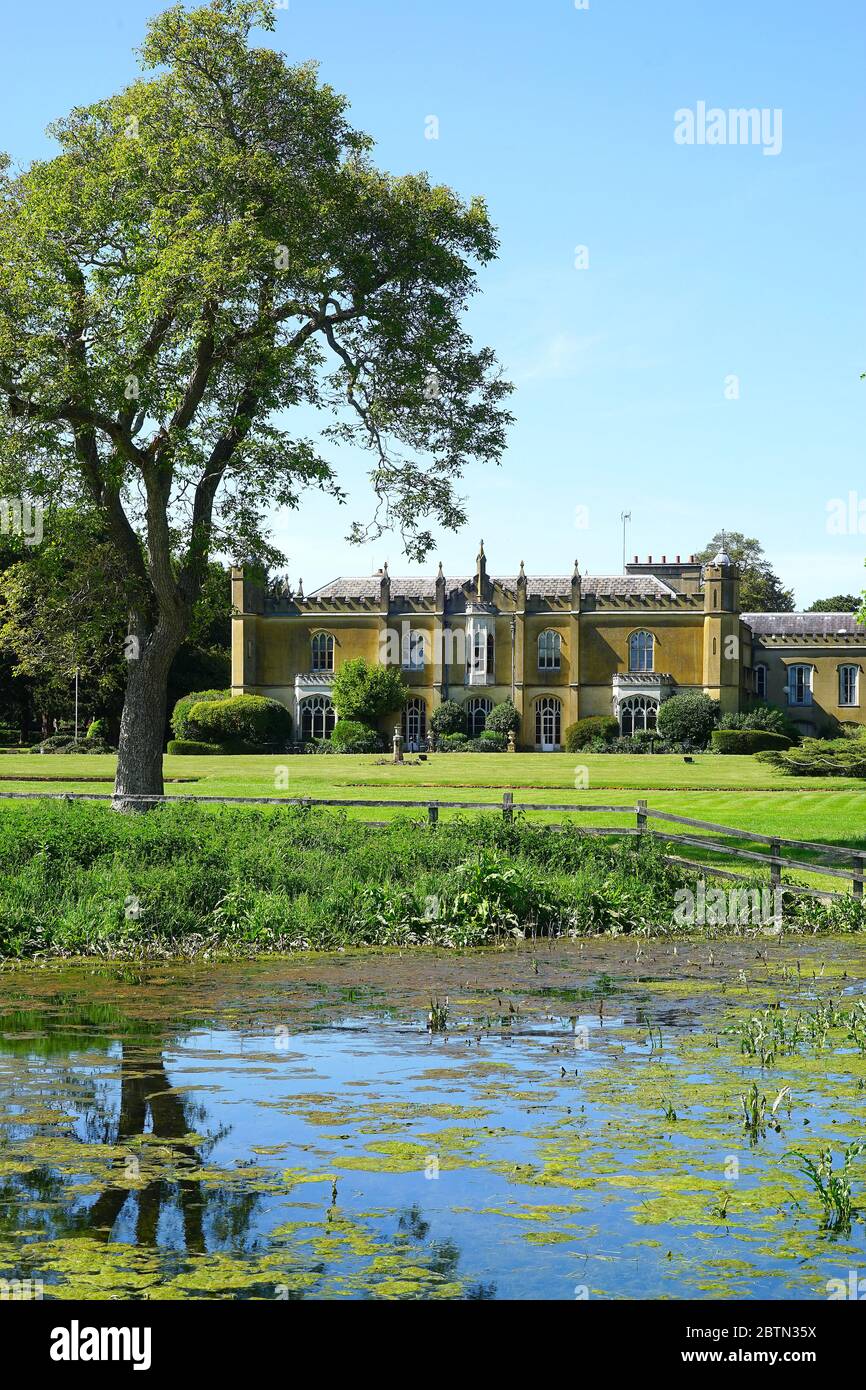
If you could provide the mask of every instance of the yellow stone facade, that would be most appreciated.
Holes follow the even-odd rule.
[[[693,560],[636,561],[619,576],[581,576],[576,563],[571,576],[527,576],[489,576],[482,543],[474,574],[451,579],[440,570],[436,578],[391,578],[386,568],[371,577],[340,578],[308,595],[279,582],[266,587],[233,569],[232,690],[277,698],[291,710],[297,739],[327,735],[335,719],[329,695],[335,669],[353,657],[399,664],[412,695],[401,722],[409,747],[423,747],[433,710],[445,699],[468,703],[473,732],[480,732],[487,708],[510,698],[522,716],[518,745],[550,752],[562,746],[565,728],[580,717],[614,714],[625,733],[653,725],[660,701],[684,690],[700,690],[719,700],[723,713],[744,709],[761,696],[782,707],[806,734],[830,731],[844,721],[863,723],[859,682],[866,653],[866,634],[849,614],[740,614],[737,572],[723,553],[703,567]],[[382,734],[391,734],[394,717],[382,723]]]

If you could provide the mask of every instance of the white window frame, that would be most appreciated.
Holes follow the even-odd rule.
[[[812,705],[813,701],[812,696],[813,666],[807,663],[796,663],[788,667],[787,697],[789,705],[797,707],[807,707]],[[803,698],[798,698],[799,694]]]
[[[645,629],[641,629],[631,633],[629,637],[629,672],[636,674],[654,672],[655,638],[653,633]]]
[[[557,696],[544,696],[537,699],[535,703],[536,737],[536,746],[545,749],[553,749],[561,746],[562,702]],[[545,732],[553,733],[553,738],[545,739]]]
[[[766,663],[757,663],[754,668],[754,692],[756,697],[764,700],[767,698],[768,682],[768,667]],[[759,672],[762,677],[763,689],[759,689]]]
[[[336,713],[331,698],[325,695],[309,695],[303,697],[299,703],[299,732],[301,739],[310,738],[329,738],[337,721]],[[308,712],[311,717],[311,731],[307,736],[304,731],[305,716]]]
[[[401,666],[403,670],[412,671],[424,670],[426,663],[426,633],[422,630],[408,628],[403,634],[401,642]]]
[[[561,667],[561,634],[553,629],[546,629],[539,634],[537,648],[537,670],[542,671],[559,671]]]
[[[838,702],[840,708],[851,708],[859,706],[859,681],[860,667],[854,664],[846,663],[838,666]],[[849,678],[851,683],[850,698],[845,698],[845,683]]]
[[[629,736],[643,731],[656,729],[660,700],[655,697],[635,694],[625,697],[620,703],[618,715],[620,724],[620,731],[623,736]],[[627,735],[625,727],[627,721],[631,726]]]
[[[419,751],[426,740],[427,730],[427,705],[423,697],[411,697],[404,706],[402,713],[402,731],[405,745],[408,751]]]
[[[479,737],[484,729],[487,715],[493,709],[493,700],[485,697],[477,697],[466,701],[466,724],[469,737]],[[480,715],[480,729],[478,726]]]

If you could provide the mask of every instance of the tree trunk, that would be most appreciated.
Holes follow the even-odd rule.
[[[173,632],[158,624],[149,638],[142,640],[139,658],[128,662],[129,673],[120,727],[117,768],[113,800],[114,810],[150,810],[157,802],[137,802],[129,798],[148,796],[162,797],[164,789],[162,761],[167,699],[167,682],[170,665],[182,641],[182,631]]]

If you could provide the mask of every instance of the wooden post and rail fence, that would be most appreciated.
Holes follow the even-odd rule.
[[[644,799],[633,805],[515,803],[513,791],[505,791],[501,802],[487,802],[269,797],[245,797],[194,795],[123,797],[125,802],[233,805],[426,810],[427,824],[432,828],[438,827],[440,811],[500,811],[506,823],[513,823],[514,813],[551,812],[567,815],[596,814],[634,815],[635,825],[570,827],[587,836],[646,836],[673,845],[709,851],[749,865],[768,867],[770,889],[828,900],[842,895],[838,892],[782,882],[781,873],[785,869],[841,880],[850,885],[854,896],[862,899],[866,877],[866,850],[760,834],[650,808]],[[114,794],[90,792],[17,792],[0,790],[0,798],[17,800],[48,799],[69,802],[87,800],[112,802]],[[744,875],[708,861],[665,853],[666,862],[683,865],[711,875],[742,882]],[[790,856],[789,851],[805,850],[815,855],[836,860],[836,864],[819,863]],[[747,849],[718,840],[741,840],[766,849]],[[657,823],[669,823],[686,829],[666,833]],[[388,822],[364,821],[365,825],[384,826]]]

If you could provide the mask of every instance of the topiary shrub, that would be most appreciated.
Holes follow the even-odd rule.
[[[516,733],[520,730],[521,716],[511,700],[506,700],[497,705],[487,714],[485,722],[485,730],[507,736],[510,731]]]
[[[106,719],[101,718],[97,718],[92,721],[88,727],[86,735],[86,740],[99,739],[107,743],[108,728]]]
[[[170,720],[171,729],[176,739],[183,740],[190,738],[189,722],[190,712],[195,704],[203,702],[216,701],[224,701],[231,698],[231,690],[204,690],[181,697],[175,704]]]
[[[444,738],[457,733],[465,733],[465,711],[463,706],[452,700],[446,700],[433,711],[430,720],[430,727],[437,740]]]
[[[339,719],[330,736],[331,747],[335,753],[360,754],[382,752],[384,745],[381,736],[367,725],[359,721]]]
[[[686,743],[696,747],[706,747],[713,729],[718,722],[719,704],[701,691],[687,691],[663,701],[658,709],[657,730],[667,741]]]
[[[588,746],[593,739],[601,739],[607,742],[613,742],[620,734],[618,721],[611,716],[588,716],[567,726],[564,732],[565,748],[567,752],[575,752]]]
[[[245,695],[222,700],[198,702],[189,711],[186,722],[190,736],[195,740],[221,744],[237,751],[242,747],[255,749],[282,745],[291,737],[292,721],[288,709],[278,701],[260,696]]]
[[[712,731],[711,739],[713,751],[720,754],[732,754],[749,755],[765,751],[782,751],[792,746],[789,736],[771,731],[752,728],[720,728]]]
[[[196,756],[219,755],[225,751],[220,745],[196,740],[178,740],[169,740],[167,747],[167,754],[174,756]]]

